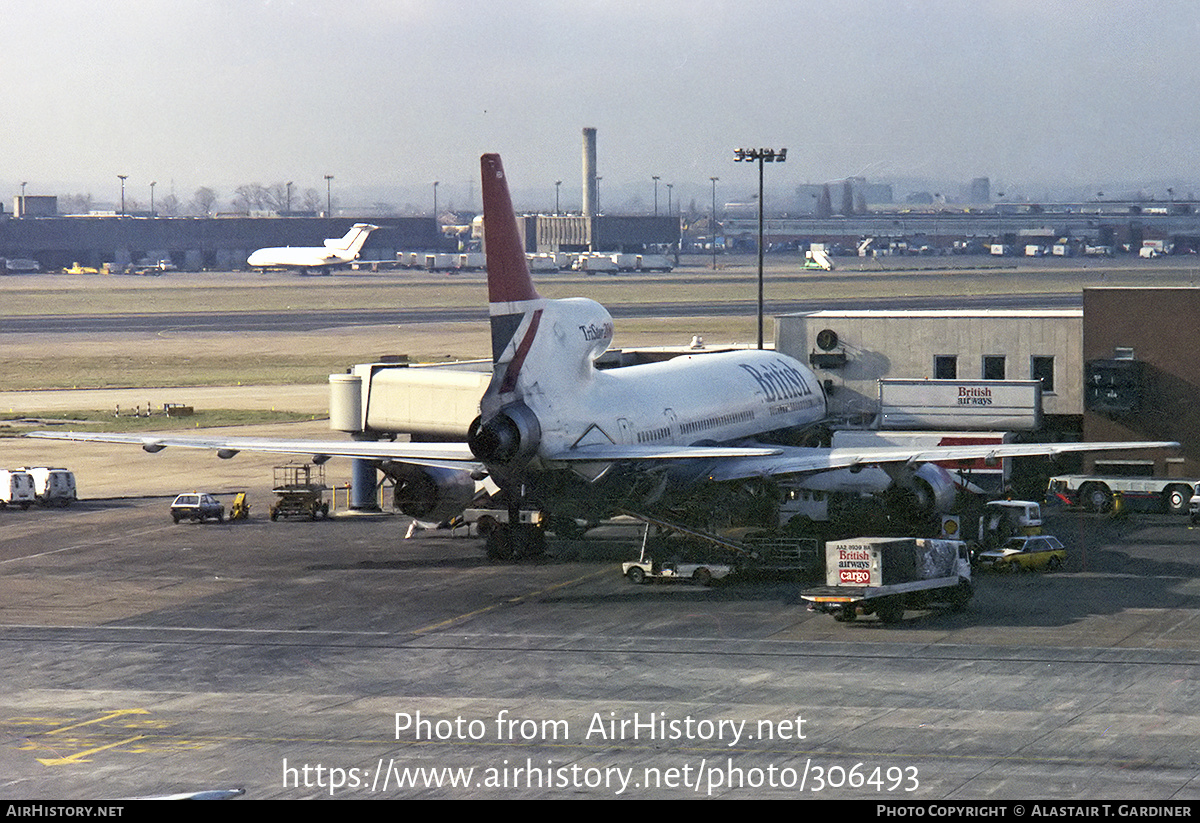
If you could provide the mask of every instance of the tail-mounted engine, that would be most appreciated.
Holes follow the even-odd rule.
[[[485,464],[518,467],[529,461],[536,452],[541,436],[540,424],[535,414],[521,401],[504,407],[485,423],[479,417],[472,423],[468,431],[467,440],[472,453]]]
[[[440,523],[453,519],[470,506],[476,496],[476,484],[469,471],[395,463],[385,463],[381,468],[395,483],[394,497],[395,507],[406,515],[427,523]]]

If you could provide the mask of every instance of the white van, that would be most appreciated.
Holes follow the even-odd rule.
[[[77,500],[76,483],[73,473],[65,468],[35,467],[25,467],[21,470],[30,474],[34,481],[35,500],[42,505],[55,505],[65,507]]]
[[[18,505],[26,509],[36,500],[35,487],[33,477],[28,472],[21,470],[0,470],[0,506]]]

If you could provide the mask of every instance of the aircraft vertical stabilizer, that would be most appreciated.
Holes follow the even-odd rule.
[[[489,303],[494,371],[493,379],[481,402],[482,417],[485,422],[503,405],[513,401],[519,375],[537,333],[546,301],[537,293],[531,278],[507,183],[499,154],[486,154],[481,157],[482,192],[484,211],[484,242],[487,260]]]

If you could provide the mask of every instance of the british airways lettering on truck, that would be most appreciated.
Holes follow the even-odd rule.
[[[776,496],[763,489],[777,479],[792,489],[901,492],[886,495],[905,514],[946,511],[956,492],[950,476],[932,461],[976,460],[1074,451],[1172,447],[1172,443],[981,444],[924,448],[893,447],[836,449],[776,445],[802,441],[804,431],[827,416],[821,383],[803,363],[773,351],[749,351],[683,356],[664,362],[600,371],[594,363],[613,341],[613,317],[592,299],[543,299],[532,282],[500,157],[489,153],[481,158],[493,373],[464,444],[279,440],[193,436],[36,433],[45,438],[134,443],[155,454],[168,446],[214,449],[224,458],[243,450],[371,459],[396,482],[398,506],[412,516],[437,522],[455,516],[470,504],[477,479],[489,474],[506,496],[511,516],[489,538],[489,553],[500,558],[518,551],[536,551],[542,539],[535,526],[520,523],[519,509],[533,506],[563,518],[599,519],[621,510],[706,531],[733,520],[775,515]]]

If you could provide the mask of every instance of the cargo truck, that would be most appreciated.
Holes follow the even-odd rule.
[[[1160,478],[1139,476],[1083,475],[1062,475],[1049,478],[1048,497],[1068,505],[1079,506],[1092,512],[1105,513],[1112,511],[1116,503],[1116,494],[1120,494],[1122,505],[1183,515],[1189,513],[1189,502],[1200,478]]]
[[[883,623],[894,623],[902,619],[905,609],[918,609],[940,604],[954,610],[964,609],[974,593],[967,544],[961,541],[938,539],[861,537],[826,542],[826,585],[803,591],[800,596],[809,603],[809,610],[830,614],[840,622],[853,620],[859,615],[875,614]]]

